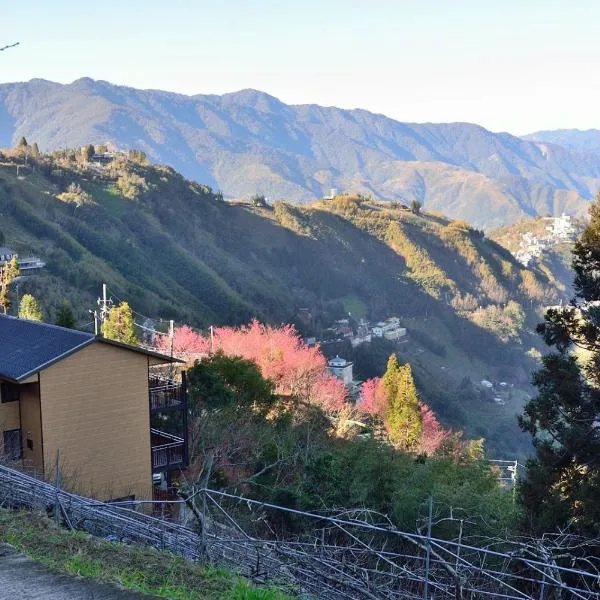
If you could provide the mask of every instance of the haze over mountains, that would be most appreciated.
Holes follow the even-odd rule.
[[[251,89],[229,94],[186,96],[162,91],[139,90],[84,78],[67,85],[41,80],[0,85],[0,146],[10,146],[23,136],[46,150],[110,141],[119,148],[142,148],[152,161],[169,164],[187,176],[221,190],[227,198],[238,198],[260,193],[272,200],[281,198],[302,203],[321,198],[333,188],[343,191],[367,193],[378,199],[407,201],[418,200],[426,207],[486,228],[518,221],[525,216],[567,213],[584,217],[589,202],[600,187],[600,145],[575,136],[542,132],[523,139],[506,133],[493,133],[477,125],[465,123],[437,124],[406,124],[362,110],[349,110],[313,105],[289,106],[267,94]]]

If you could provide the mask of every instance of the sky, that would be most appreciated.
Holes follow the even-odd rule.
[[[477,0],[175,0],[40,0],[16,1],[0,0],[0,46],[19,41],[20,46],[0,53],[0,83],[42,78],[67,84],[83,76],[133,87],[160,89],[187,94],[219,94],[247,88],[259,89],[292,104],[312,103],[345,108],[362,108],[408,122],[474,122],[494,131],[506,131],[519,135],[543,129],[574,128],[600,128],[600,38],[598,31],[600,4],[597,0]]]

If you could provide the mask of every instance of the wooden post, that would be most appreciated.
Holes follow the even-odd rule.
[[[433,501],[433,497],[429,496],[428,513],[427,541],[426,553],[425,578],[423,593],[423,599],[428,600],[428,584],[429,576],[430,564],[431,542],[430,544],[432,525]]]

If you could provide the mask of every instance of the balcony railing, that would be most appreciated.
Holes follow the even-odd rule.
[[[149,390],[149,395],[151,411],[156,412],[167,411],[175,409],[179,409],[183,407],[182,394],[183,393],[181,384],[175,383],[168,383],[162,382],[158,385],[153,385]]]
[[[173,468],[181,467],[184,465],[185,449],[185,440],[177,436],[163,432],[153,428],[151,432],[152,466],[154,470],[167,470]]]

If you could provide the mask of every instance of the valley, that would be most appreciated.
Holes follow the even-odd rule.
[[[39,299],[50,322],[66,298],[74,308],[80,326],[91,328],[89,310],[94,308],[102,281],[118,299],[127,299],[138,315],[198,326],[245,324],[255,318],[268,323],[294,322],[302,336],[321,338],[332,322],[354,312],[355,327],[362,316],[374,322],[395,315],[408,332],[409,344],[397,346],[399,356],[412,364],[421,394],[447,424],[472,437],[484,437],[490,452],[502,458],[528,453],[528,438],[519,432],[515,417],[529,391],[529,374],[535,367],[542,341],[533,332],[544,307],[566,299],[565,292],[547,272],[523,267],[506,249],[469,224],[397,202],[380,202],[364,195],[342,195],[302,207],[278,201],[271,206],[262,200],[227,202],[209,187],[186,179],[169,167],[148,165],[143,159],[119,156],[104,166],[86,164],[71,150],[25,157],[17,151],[5,151],[0,162],[0,208],[5,244],[21,254],[35,254],[47,264],[42,273],[19,282],[19,293],[32,293]],[[323,346],[327,353],[340,352],[356,362],[360,379],[381,375],[392,346],[384,340],[352,349]],[[508,402],[501,404],[479,384],[482,379],[514,385]],[[308,310],[311,319],[301,319],[302,310]]]

